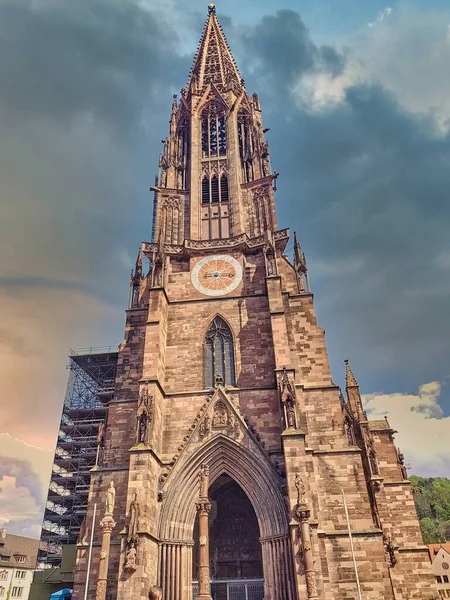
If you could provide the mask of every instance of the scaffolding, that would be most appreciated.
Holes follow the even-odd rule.
[[[91,470],[99,461],[101,448],[100,431],[106,420],[108,405],[114,394],[114,390],[118,353],[117,348],[103,347],[70,351],[69,376],[57,441],[41,535],[41,545],[38,556],[38,564],[40,568],[58,567],[61,563],[63,546],[70,544],[76,544],[81,532],[87,509],[87,503],[90,484]]]

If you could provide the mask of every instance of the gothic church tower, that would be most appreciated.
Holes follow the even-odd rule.
[[[101,516],[96,520],[88,598],[145,600],[152,585],[161,587],[164,600],[221,599],[282,600],[357,598],[359,585],[364,599],[434,598],[433,583],[402,458],[393,444],[393,431],[387,421],[367,421],[357,382],[347,362],[347,399],[332,381],[323,330],[317,325],[304,256],[296,237],[293,262],[284,253],[291,232],[278,227],[274,199],[277,173],[272,170],[258,95],[248,95],[212,4],[186,87],[173,99],[169,133],[160,156],[154,239],[142,244],[133,278],[124,340],[120,346],[114,396],[110,400],[100,464],[92,473],[87,522],[90,531],[95,503]],[[77,547],[74,599],[83,599],[88,565],[88,531]],[[142,254],[150,260],[150,272],[143,276]],[[350,541],[342,491],[345,496],[352,536]]]

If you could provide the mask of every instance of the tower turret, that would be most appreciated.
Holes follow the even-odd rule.
[[[180,103],[175,96],[172,105],[169,137],[163,141],[164,147],[160,158],[159,189],[156,241],[161,236],[165,243],[180,245],[186,240],[207,240],[232,238],[245,233],[250,239],[277,230],[272,182],[274,177],[271,167],[269,149],[262,123],[260,105],[257,95],[249,96],[216,14],[215,6],[210,4],[208,17],[196,52],[186,88],[182,88]]]

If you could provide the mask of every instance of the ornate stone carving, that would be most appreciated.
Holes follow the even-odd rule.
[[[290,380],[286,368],[284,368],[280,378],[280,383],[279,390],[281,403],[285,417],[285,422],[286,428],[293,429],[297,429],[297,420],[295,407],[296,403],[296,397],[295,388],[292,382]]]
[[[162,199],[161,205],[163,209],[168,208],[180,209],[180,198],[175,196],[167,196]]]
[[[137,568],[137,562],[136,564],[137,554],[136,546],[135,542],[131,542],[126,553],[124,569],[128,571],[135,571]]]
[[[395,547],[392,541],[390,534],[383,534],[383,541],[385,556],[387,562],[390,567],[394,567],[397,562],[397,559],[395,555]]]
[[[201,498],[207,498],[208,494],[209,480],[209,466],[203,463],[200,468],[199,473],[200,495]]]
[[[114,511],[116,491],[114,486],[114,482],[111,480],[105,496],[105,516],[112,516]]]
[[[228,420],[228,434],[232,437],[238,437],[239,433],[239,423],[235,416],[233,412],[230,412]]]
[[[371,470],[373,475],[379,475],[379,469],[375,451],[370,449],[369,454],[369,459]]]
[[[139,515],[140,515],[140,509],[139,504],[137,501],[137,494],[135,494],[134,498],[130,505],[130,512],[128,530],[128,534],[127,539],[130,541],[137,536]]]
[[[313,598],[318,596],[317,585],[316,580],[316,576],[314,571],[307,571],[305,574],[307,588],[308,598]]]
[[[400,448],[397,448],[397,457],[398,463],[400,467],[401,473],[403,480],[407,480],[408,476],[407,472],[408,468],[405,464],[404,461],[404,456],[402,452],[401,453]]]
[[[106,592],[107,584],[106,580],[101,580],[97,582],[96,595],[96,600],[103,600],[106,596]]]
[[[149,395],[148,386],[145,386],[141,391],[139,398],[139,403],[136,416],[137,420],[136,435],[136,444],[141,444],[148,445],[149,429],[152,420],[153,406],[154,403],[153,396]]]
[[[222,429],[227,425],[228,421],[228,413],[225,404],[220,400],[214,405],[214,413],[212,423],[212,428],[218,428]]]
[[[200,425],[199,432],[200,439],[204,440],[203,439],[208,436],[211,431],[211,419],[209,415],[207,414]]]
[[[277,274],[277,267],[276,256],[274,251],[272,247],[269,247],[267,251],[265,252],[266,270],[267,276],[276,276]]]
[[[301,505],[306,503],[306,488],[303,481],[302,477],[297,473],[295,477],[295,486],[297,490],[297,505]]]

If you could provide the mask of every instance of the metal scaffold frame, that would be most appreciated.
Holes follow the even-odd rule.
[[[90,482],[91,470],[98,462],[100,447],[99,432],[106,419],[109,402],[114,394],[118,350],[111,347],[103,347],[70,351],[69,376],[58,435],[42,529],[38,563],[40,568],[56,567],[61,564],[63,545],[74,544],[78,541],[86,513]]]

